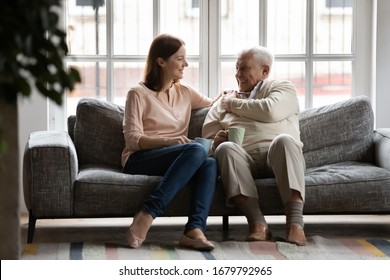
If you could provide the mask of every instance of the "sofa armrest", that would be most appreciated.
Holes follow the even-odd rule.
[[[37,218],[44,217],[67,217],[72,215],[73,211],[73,192],[75,179],[78,172],[78,161],[75,146],[67,132],[53,131],[39,131],[31,133],[25,147],[23,163],[23,181],[24,197],[27,208],[31,214]]]
[[[374,134],[375,154],[375,161],[376,165],[384,168],[390,171],[390,128],[383,128],[381,129],[377,129]]]

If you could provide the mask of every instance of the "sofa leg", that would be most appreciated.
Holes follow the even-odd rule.
[[[228,215],[224,215],[222,216],[223,222],[223,230],[226,231],[229,229],[229,217]]]
[[[32,214],[30,210],[29,214],[29,218],[28,229],[27,243],[29,244],[33,242],[33,239],[35,230],[36,220],[37,220]]]

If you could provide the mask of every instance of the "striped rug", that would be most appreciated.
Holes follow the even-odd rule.
[[[199,252],[179,247],[177,243],[144,243],[141,248],[135,250],[129,248],[124,244],[118,244],[70,243],[48,243],[24,244],[21,260],[128,260],[132,259],[141,260],[239,260],[251,260],[255,259],[272,260],[286,259],[297,260],[372,260],[381,259],[385,260],[390,259],[390,240],[382,239],[326,239],[320,236],[313,236],[308,239],[308,246],[298,246],[279,241],[275,242],[246,242],[228,241],[218,242],[215,249],[211,252]]]

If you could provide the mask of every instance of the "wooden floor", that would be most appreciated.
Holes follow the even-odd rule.
[[[101,218],[99,219],[49,219],[37,220],[34,238],[34,243],[69,242],[121,242],[125,240],[125,233],[132,220],[131,218]],[[375,238],[390,239],[390,215],[350,215],[346,216],[336,215],[328,215],[324,216],[304,216],[306,237],[318,235],[327,238],[345,237],[346,238]],[[244,217],[230,217],[229,230],[225,231],[222,228],[222,217],[210,217],[208,220],[208,229],[206,234],[209,239],[215,241],[221,241],[232,240],[239,241],[244,239],[247,232],[247,225]],[[187,218],[170,217],[172,218],[157,218],[149,232],[147,238],[149,241],[158,240],[178,240],[183,230]],[[285,224],[285,216],[265,216],[272,232],[273,238],[281,238],[284,236]],[[28,216],[21,216],[21,236],[23,245],[27,240]]]

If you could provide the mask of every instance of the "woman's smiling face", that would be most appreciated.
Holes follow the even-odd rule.
[[[181,46],[177,52],[171,56],[166,60],[164,60],[162,64],[160,64],[163,69],[166,80],[182,79],[183,78],[184,68],[188,66],[188,64],[186,58],[186,50],[184,46]]]

